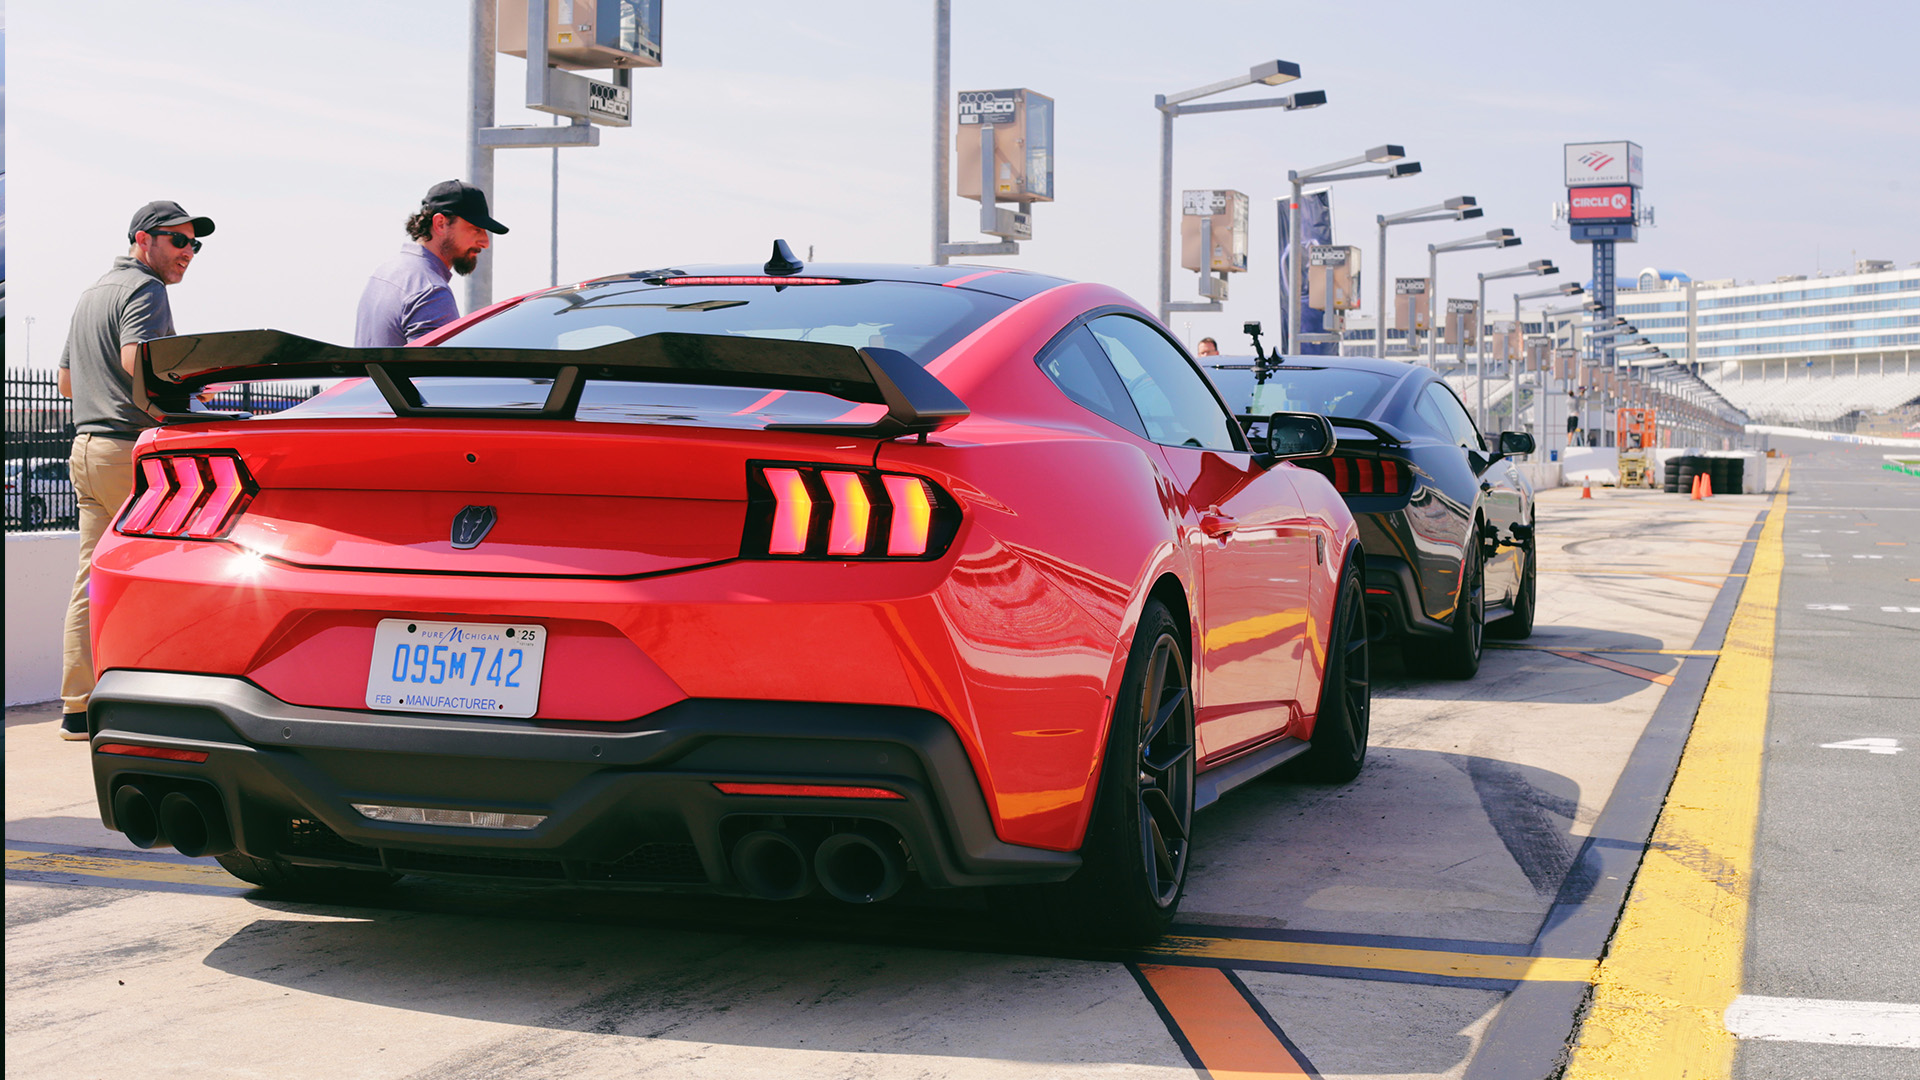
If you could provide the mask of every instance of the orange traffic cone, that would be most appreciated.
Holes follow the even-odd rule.
[[[1590,478],[1583,480],[1583,487],[1580,499],[1592,499],[1591,483]]]
[[[1713,497],[1713,493],[1710,473],[1702,472],[1697,475],[1701,488],[1703,499],[1709,499]]]
[[[1701,490],[1701,475],[1696,473],[1692,482],[1691,489],[1691,499],[1696,501],[1702,499]]]

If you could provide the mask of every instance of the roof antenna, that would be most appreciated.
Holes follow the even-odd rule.
[[[776,239],[773,243],[771,259],[764,265],[764,272],[771,276],[784,276],[796,274],[804,268],[804,264],[797,260],[786,241],[782,239]]]

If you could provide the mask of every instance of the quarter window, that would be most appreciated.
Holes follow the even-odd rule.
[[[1444,419],[1451,436],[1457,444],[1465,448],[1485,452],[1486,448],[1470,415],[1452,392],[1443,383],[1430,383],[1425,393],[1430,397],[1434,407]]]
[[[1040,364],[1042,370],[1070,399],[1110,421],[1138,434],[1145,434],[1140,418],[1108,357],[1087,329],[1082,325],[1069,333],[1048,352]]]
[[[1118,373],[1150,439],[1160,444],[1232,451],[1242,449],[1236,425],[1220,403],[1206,379],[1174,345],[1142,321],[1125,315],[1106,315],[1086,324]]]

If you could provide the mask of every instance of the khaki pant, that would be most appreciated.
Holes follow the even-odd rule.
[[[83,433],[75,437],[70,458],[70,476],[77,496],[80,539],[76,576],[64,630],[62,697],[65,712],[85,712],[95,683],[90,636],[90,569],[95,547],[129,498],[134,482],[133,441]]]

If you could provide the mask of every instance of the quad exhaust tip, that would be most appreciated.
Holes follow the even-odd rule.
[[[226,813],[218,793],[209,786],[195,782],[156,798],[157,793],[140,784],[128,782],[118,787],[111,796],[115,824],[131,843],[142,850],[171,845],[183,855],[190,857],[216,856],[233,852],[234,844]]]
[[[801,898],[813,890],[814,878],[808,859],[793,840],[781,833],[769,830],[761,830],[744,835],[734,846],[729,860],[735,876],[751,894],[766,900],[788,900]]]
[[[853,904],[865,904],[883,901],[897,893],[905,882],[905,869],[902,858],[893,845],[885,844],[859,832],[834,833],[821,843],[814,856],[814,871],[825,891],[836,899]]]

